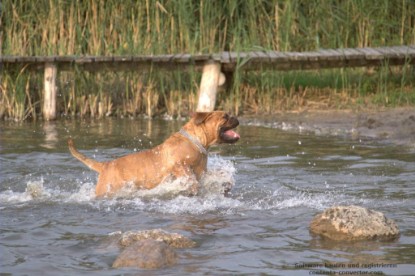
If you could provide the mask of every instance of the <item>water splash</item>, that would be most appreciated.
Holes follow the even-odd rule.
[[[208,170],[201,181],[201,188],[199,194],[193,197],[183,196],[183,192],[187,190],[189,183],[188,178],[181,178],[166,181],[152,190],[136,190],[132,185],[124,187],[115,197],[100,199],[95,199],[95,184],[89,180],[80,184],[66,183],[65,185],[72,187],[70,191],[61,189],[64,185],[58,181],[45,184],[43,179],[27,181],[24,192],[14,191],[10,189],[0,193],[0,204],[7,205],[34,201],[74,203],[79,204],[87,204],[93,207],[102,210],[130,209],[140,211],[158,212],[169,214],[203,214],[211,212],[229,214],[241,213],[251,210],[267,210],[273,212],[285,209],[303,207],[322,210],[334,204],[345,203],[361,204],[365,199],[360,197],[356,198],[342,192],[328,189],[302,190],[280,184],[277,188],[268,186],[260,188],[248,183],[235,183],[235,177],[237,170],[234,163],[219,156],[211,155],[208,161]],[[229,198],[224,195],[224,190],[234,188]]]
[[[49,198],[51,196],[51,192],[44,187],[44,181],[42,177],[40,180],[27,181],[25,191],[21,193],[17,192],[14,192],[10,189],[0,193],[0,203],[21,203],[30,201],[35,200],[40,200],[45,198]]]
[[[0,203],[12,203],[25,202],[35,200],[42,201],[53,201],[62,200],[66,202],[86,202],[95,200],[95,184],[89,181],[76,185],[75,190],[69,191],[60,190],[64,186],[73,186],[72,183],[60,183],[59,179],[50,179],[52,182],[47,184],[52,187],[46,188],[44,180],[42,176],[40,179],[27,181],[25,185],[25,190],[21,192],[10,189],[0,192]],[[235,183],[234,177],[236,170],[233,163],[220,157],[213,155],[208,159],[208,170],[201,180],[201,188],[199,196],[203,197],[211,195],[223,195],[225,189],[229,189],[233,187]],[[121,198],[132,199],[139,198],[144,200],[148,200],[153,198],[166,200],[171,199],[180,195],[189,188],[191,182],[188,178],[185,177],[172,180],[167,180],[163,183],[155,188],[150,190],[136,190],[132,185],[128,185],[117,194],[115,198]],[[109,198],[107,202],[113,202]]]

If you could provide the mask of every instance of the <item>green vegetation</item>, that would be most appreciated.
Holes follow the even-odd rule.
[[[183,53],[210,53],[224,51],[247,51],[259,49],[286,51],[301,51],[328,48],[384,46],[415,44],[415,2],[411,0],[389,0],[369,1],[361,0],[337,1],[321,0],[317,1],[299,0],[231,0],[220,1],[202,0],[94,0],[40,0],[36,1],[16,0],[3,0],[0,5],[0,54],[28,56],[35,55],[133,55]],[[237,72],[227,90],[219,94],[218,107],[237,113],[249,112],[270,113],[282,110],[305,108],[348,108],[358,106],[395,106],[415,104],[414,67],[393,68],[386,66],[379,69],[341,69],[293,72]],[[108,115],[128,116],[168,114],[172,116],[184,115],[194,109],[200,76],[198,72],[151,71],[147,72],[110,72],[90,73],[77,70],[73,72],[61,72],[59,76],[59,109],[63,115],[96,117]],[[36,119],[41,112],[43,73],[21,68],[15,72],[3,70],[0,76],[0,117],[22,120],[29,118]]]

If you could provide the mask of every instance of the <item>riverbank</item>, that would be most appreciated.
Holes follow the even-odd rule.
[[[372,139],[400,145],[406,145],[415,149],[415,108],[403,107],[399,108],[387,108],[376,110],[315,110],[296,112],[290,112],[278,113],[272,116],[262,116],[254,115],[244,116],[240,118],[241,123],[251,125],[264,125],[270,127],[288,130],[313,133],[319,135],[337,135],[346,136],[355,139]]]

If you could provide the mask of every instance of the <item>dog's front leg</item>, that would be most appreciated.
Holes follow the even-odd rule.
[[[196,196],[199,192],[200,186],[198,181],[197,181],[195,176],[193,175],[188,177],[188,180],[190,183],[189,187],[185,193],[189,196]]]
[[[185,177],[189,188],[185,191],[185,194],[189,196],[195,196],[198,194],[200,186],[195,174],[193,172],[190,168],[179,166],[181,167],[176,167],[174,171],[173,170],[173,175],[177,178],[181,177]]]

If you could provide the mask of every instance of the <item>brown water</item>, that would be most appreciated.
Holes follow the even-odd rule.
[[[131,196],[98,200],[94,198],[94,184],[98,176],[68,154],[66,139],[70,134],[81,151],[100,160],[108,159],[156,145],[181,127],[182,121],[110,119],[99,121],[62,121],[54,123],[15,123],[1,122],[0,159],[0,204],[1,218],[0,241],[0,272],[4,275],[104,275],[137,274],[136,269],[112,269],[111,265],[120,250],[115,244],[112,232],[161,228],[167,231],[178,232],[196,241],[198,247],[179,250],[180,261],[177,265],[156,272],[165,275],[181,275],[188,273],[199,275],[250,274],[288,275],[307,275],[323,271],[327,274],[361,271],[391,275],[415,275],[415,154],[413,150],[400,146],[386,145],[372,141],[350,140],[345,137],[304,134],[259,126],[242,125],[238,129],[242,139],[237,144],[215,147],[210,151],[209,171],[204,181],[206,188],[200,196],[189,198],[176,195],[177,183],[167,183],[165,187],[154,192],[139,192]],[[326,241],[309,234],[308,225],[315,214],[335,204],[355,204],[381,211],[398,223],[402,235],[397,241],[389,242],[372,241],[351,243]],[[235,185],[229,198],[224,197],[214,188],[224,182],[231,182]],[[329,263],[340,268],[324,267]]]

